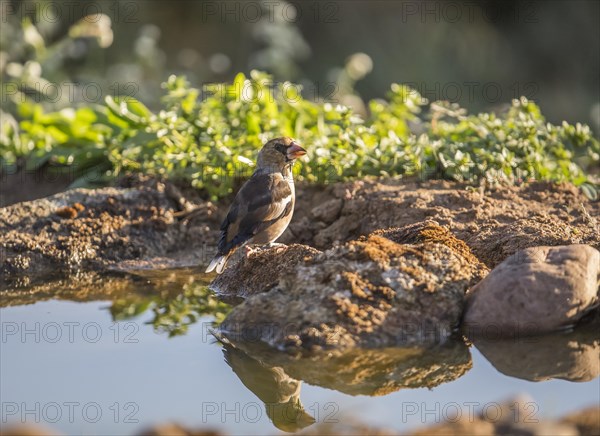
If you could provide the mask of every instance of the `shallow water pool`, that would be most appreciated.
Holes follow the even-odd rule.
[[[358,351],[328,361],[293,360],[269,353],[223,346],[210,332],[213,319],[221,317],[228,309],[205,294],[206,279],[186,270],[164,275],[150,274],[111,293],[111,300],[98,301],[95,291],[108,285],[92,281],[81,286],[63,283],[57,293],[35,290],[4,295],[0,318],[2,329],[1,370],[2,424],[25,422],[37,424],[69,434],[134,434],[154,424],[173,422],[197,428],[211,428],[231,434],[269,434],[329,424],[358,422],[378,427],[405,430],[481,413],[494,420],[507,413],[500,403],[513,397],[513,407],[532,421],[556,417],[600,402],[600,338],[594,325],[570,332],[518,342],[489,342],[468,346],[456,339],[436,347]],[[581,381],[559,380],[551,377],[565,377]]]

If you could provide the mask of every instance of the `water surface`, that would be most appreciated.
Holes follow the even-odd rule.
[[[0,318],[2,329],[0,364],[3,423],[27,421],[72,434],[133,434],[152,424],[175,422],[195,427],[219,429],[231,434],[270,434],[328,423],[357,422],[404,431],[481,411],[494,419],[502,401],[519,395],[518,406],[532,421],[556,417],[600,402],[600,341],[596,326],[589,325],[571,332],[516,342],[482,342],[469,347],[459,338],[436,347],[353,351],[335,358],[294,359],[253,344],[235,348],[219,343],[210,332],[214,322],[226,314],[228,307],[209,296],[205,287],[206,277],[184,270],[165,273],[149,273],[125,284],[118,281],[107,284],[94,278],[83,284],[60,282],[52,293],[52,286],[3,294]],[[112,295],[110,300],[98,300],[99,291]]]

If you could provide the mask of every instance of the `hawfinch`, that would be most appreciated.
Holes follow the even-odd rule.
[[[239,190],[220,229],[221,233],[217,254],[210,263],[205,272],[212,272],[216,267],[216,272],[220,274],[224,269],[229,258],[236,249],[247,244],[263,245],[272,243],[283,233],[290,223],[293,214],[295,199],[295,192],[292,171],[292,166],[296,159],[306,154],[305,150],[291,138],[284,137],[271,140],[265,144],[258,154],[256,170],[250,178]]]

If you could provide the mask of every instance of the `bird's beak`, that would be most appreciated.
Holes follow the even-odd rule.
[[[307,153],[305,149],[295,142],[292,142],[290,146],[287,149],[287,156],[290,160],[299,158]]]

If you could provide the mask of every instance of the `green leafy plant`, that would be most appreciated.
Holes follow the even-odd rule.
[[[509,110],[501,114],[485,113],[470,115],[458,106],[443,102],[428,103],[415,90],[393,83],[386,99],[369,102],[369,116],[360,117],[348,107],[331,102],[317,103],[302,98],[300,87],[287,82],[274,85],[269,74],[253,71],[249,77],[239,73],[232,83],[208,85],[202,94],[182,77],[171,76],[163,86],[165,90],[161,110],[154,112],[133,98],[107,97],[105,104],[63,109],[57,112],[45,112],[40,105],[26,101],[18,105],[18,123],[13,119],[3,120],[0,147],[3,164],[51,162],[74,167],[81,175],[77,187],[93,182],[106,183],[125,172],[137,171],[162,177],[187,180],[216,199],[230,194],[238,181],[251,175],[257,150],[269,138],[285,135],[297,138],[309,150],[309,158],[296,168],[299,180],[322,183],[370,176],[419,176],[425,178],[443,178],[476,183],[484,179],[491,183],[507,183],[535,179],[573,182],[594,196],[597,180],[587,174],[586,169],[600,161],[600,144],[586,125],[548,124],[536,104],[523,98],[513,101]]]

